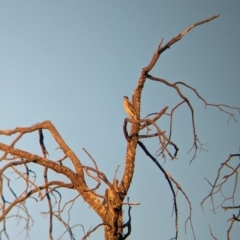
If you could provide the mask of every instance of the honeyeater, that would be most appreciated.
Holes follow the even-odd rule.
[[[128,115],[134,119],[137,119],[136,113],[133,105],[129,100],[127,96],[124,96],[124,101],[123,103],[124,109]]]

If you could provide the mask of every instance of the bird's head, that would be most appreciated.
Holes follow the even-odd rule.
[[[128,100],[128,97],[126,96],[124,96],[124,99]]]

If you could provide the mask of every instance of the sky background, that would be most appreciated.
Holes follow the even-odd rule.
[[[209,103],[223,103],[233,106],[240,106],[239,92],[240,88],[240,50],[239,46],[240,38],[240,2],[236,0],[228,1],[179,1],[141,1],[44,1],[0,1],[0,106],[1,110],[0,129],[11,129],[19,126],[23,127],[47,120],[51,121],[68,144],[85,165],[92,164],[81,148],[86,148],[97,162],[100,168],[111,180],[118,165],[120,169],[117,175],[120,180],[124,165],[126,142],[121,128],[126,115],[122,107],[123,95],[131,96],[136,85],[142,69],[148,64],[162,38],[166,42],[192,24],[216,14],[222,15],[213,21],[195,28],[163,54],[150,74],[164,78],[171,82],[184,81],[195,88]],[[185,105],[177,111],[174,118],[172,139],[180,148],[178,160],[172,161],[168,159],[163,166],[178,182],[186,192],[192,204],[193,210],[192,220],[197,239],[211,239],[207,224],[211,224],[214,235],[219,239],[226,239],[228,224],[227,219],[231,217],[234,211],[223,212],[219,207],[217,214],[212,214],[210,202],[206,202],[204,215],[199,204],[208,193],[210,188],[204,177],[213,182],[217,174],[217,169],[230,153],[239,153],[239,125],[232,118],[228,124],[228,116],[214,107],[206,107],[190,90],[181,89],[191,101],[195,109],[197,135],[207,151],[199,152],[196,159],[189,165],[193,152],[187,154],[192,145],[192,130],[189,110]],[[175,235],[172,211],[172,194],[166,181],[159,169],[138,149],[136,159],[135,175],[128,195],[133,202],[140,202],[140,206],[132,207],[132,233],[129,239],[170,239]],[[175,92],[156,82],[148,80],[143,91],[141,116],[161,110],[164,106],[174,107],[179,100]],[[33,240],[48,239],[47,219],[39,212],[47,210],[46,203],[29,200],[28,206],[35,219],[34,225],[29,232]],[[72,215],[71,225],[82,224],[86,230],[100,223],[100,219],[80,198],[76,203]],[[189,223],[185,236],[184,223],[189,213],[188,205],[180,193],[178,202],[179,214],[179,239],[193,240]],[[41,155],[37,132],[23,138],[16,147]],[[12,239],[25,239],[25,233],[20,231],[25,225],[12,219],[7,226]],[[44,130],[45,144],[52,160],[57,160],[61,154],[49,133]],[[143,141],[154,156],[159,146],[156,139]],[[60,238],[64,229],[60,223],[54,229],[55,239],[69,239],[68,234]],[[235,225],[230,239],[240,239],[239,226]],[[100,229],[91,236],[90,240],[103,239],[103,231]],[[159,123],[162,130],[168,131],[167,116]],[[75,238],[80,240],[83,234],[81,227],[75,227]],[[64,179],[60,176],[50,173],[51,179]],[[77,194],[65,190],[66,198]],[[1,137],[0,140],[6,143],[10,139]],[[225,189],[228,194],[231,188],[230,184]],[[236,120],[240,121],[239,115],[236,111]],[[159,157],[160,164],[165,162]],[[220,195],[215,198],[221,201]],[[239,196],[236,203],[240,202]]]

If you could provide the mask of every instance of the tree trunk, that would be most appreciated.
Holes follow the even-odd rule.
[[[105,198],[106,196],[106,205],[107,211],[105,219],[102,219],[103,221],[106,225],[104,228],[105,238],[105,240],[119,240],[123,239],[122,217],[122,200],[118,191],[115,190],[118,188],[110,188],[106,190]]]

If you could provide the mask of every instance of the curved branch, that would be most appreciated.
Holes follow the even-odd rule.
[[[193,141],[193,145],[191,149],[188,151],[191,151],[194,146],[195,149],[194,155],[191,161],[196,158],[196,152],[198,147],[197,144],[197,137],[195,125],[194,112],[194,110],[190,102],[187,97],[184,96],[179,88],[174,84],[170,83],[166,80],[162,78],[155,77],[148,74],[147,77],[147,78],[151,80],[156,81],[163,83],[168,86],[174,88],[178,94],[180,98],[182,98],[184,102],[186,102],[191,112],[192,122],[192,127],[194,139]],[[177,106],[181,105],[182,103],[182,102],[177,105]]]
[[[180,84],[190,89],[195,93],[198,98],[204,102],[205,106],[205,107],[210,106],[218,108],[219,110],[229,115],[229,120],[228,120],[229,122],[230,118],[233,118],[237,123],[237,120],[235,118],[235,114],[232,113],[225,110],[224,111],[224,107],[229,109],[238,110],[239,113],[240,111],[240,107],[234,107],[224,104],[218,104],[208,103],[197,91],[197,90],[187,84],[183,82],[179,81],[180,82],[175,82],[174,85]]]
[[[0,150],[17,156],[26,160],[22,162],[23,161],[16,162],[12,162],[6,165],[3,169],[5,169],[10,166],[15,165],[27,163],[31,162],[36,163],[45,167],[47,167],[58,173],[61,173],[67,176],[68,178],[74,182],[75,177],[75,173],[70,169],[64,166],[54,162],[46,159],[34,154],[31,154],[25,151],[18,149],[16,149],[10,146],[0,143]],[[1,170],[0,174],[2,172]]]
[[[41,123],[38,123],[30,127],[18,127],[12,130],[0,130],[0,135],[4,135],[11,136],[12,134],[21,133],[22,135],[24,134],[33,132],[41,129],[45,129],[49,130],[56,141],[59,145],[61,149],[62,149],[66,156],[70,158],[74,166],[77,173],[83,178],[83,169],[82,169],[80,161],[75,154],[67,145],[58,132],[54,126],[50,121],[45,121]]]
[[[175,214],[175,218],[176,234],[175,239],[177,239],[178,235],[178,212],[176,199],[176,195],[171,182],[168,174],[164,169],[158,162],[149,152],[142,142],[138,141],[138,144],[149,158],[154,162],[164,175],[169,185],[172,192],[174,201]]]
[[[100,223],[102,224],[99,224],[93,228],[93,229],[88,231],[82,239],[82,240],[86,240],[88,236],[89,238],[90,234],[97,230],[99,227],[103,226],[107,226],[111,228],[112,228],[109,224],[105,223]]]
[[[132,207],[129,205],[128,211],[128,215],[129,219],[128,219],[127,223],[123,224],[122,227],[123,228],[127,227],[128,229],[127,233],[123,236],[123,240],[126,239],[127,239],[127,238],[131,233],[131,211]],[[129,202],[129,197],[128,200]]]

